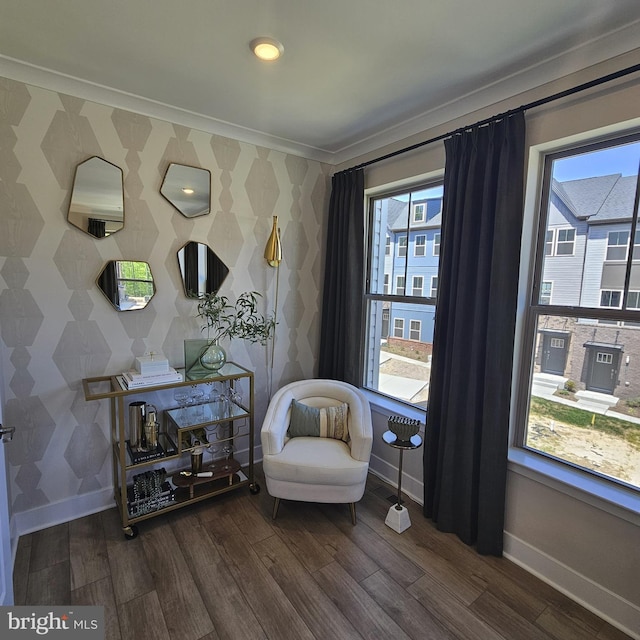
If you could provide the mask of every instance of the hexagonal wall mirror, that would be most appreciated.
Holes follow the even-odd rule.
[[[123,228],[124,224],[123,174],[121,169],[101,158],[94,156],[79,164],[76,169],[68,214],[68,222],[88,234],[96,238],[107,237]]]
[[[155,286],[149,263],[138,261],[114,260],[107,263],[97,279],[97,285],[109,302],[119,311],[139,310],[145,308],[155,293]]]
[[[167,169],[160,191],[163,196],[184,216],[190,218],[205,215],[210,212],[210,191],[211,175],[209,170],[171,163]]]
[[[185,293],[188,298],[198,298],[207,293],[214,293],[219,290],[229,272],[228,268],[207,244],[189,241],[179,250],[177,255]]]

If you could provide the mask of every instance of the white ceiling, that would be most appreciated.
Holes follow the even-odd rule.
[[[224,135],[329,162],[341,162],[526,89],[640,46],[640,0],[373,0],[55,0],[0,0],[0,75],[167,119]],[[284,44],[284,56],[276,63],[261,63],[250,52],[248,44],[255,36],[274,36]]]

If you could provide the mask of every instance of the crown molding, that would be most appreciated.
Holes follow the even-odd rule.
[[[69,95],[111,107],[121,109],[205,132],[230,138],[243,142],[318,161],[331,164],[333,156],[331,152],[261,132],[146,98],[30,64],[0,54],[0,76],[56,92]]]
[[[332,164],[346,163],[437,127],[528,91],[625,54],[636,50],[640,51],[640,19],[617,30],[578,45],[560,54],[548,58],[540,62],[434,108],[358,142],[343,148],[332,154]]]

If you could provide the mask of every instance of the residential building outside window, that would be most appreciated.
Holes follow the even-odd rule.
[[[559,461],[583,473],[596,476],[632,491],[640,491],[640,251],[629,251],[629,238],[638,236],[638,168],[640,164],[640,133],[550,154],[545,159],[537,253],[528,316],[525,348],[529,356],[522,366],[528,392],[517,444],[531,452]]]
[[[440,182],[398,191],[377,194],[368,198],[370,242],[367,251],[367,287],[365,295],[366,319],[363,386],[370,390],[415,406],[426,407],[428,396],[437,282],[443,190]],[[386,237],[390,237],[390,245],[399,248],[386,254]],[[385,282],[394,282],[393,293],[388,293]],[[391,332],[388,318],[392,319]]]

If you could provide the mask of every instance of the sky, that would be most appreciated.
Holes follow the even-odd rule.
[[[625,176],[638,174],[640,158],[640,141],[616,147],[595,151],[561,159],[555,160],[553,167],[553,177],[560,182],[571,180],[620,173]]]

